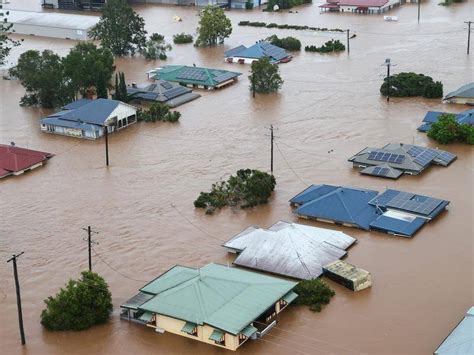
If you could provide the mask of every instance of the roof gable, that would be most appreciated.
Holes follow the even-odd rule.
[[[55,155],[49,153],[27,149],[9,145],[0,144],[0,176],[5,176],[11,173],[21,171],[26,169],[41,162],[45,161]]]

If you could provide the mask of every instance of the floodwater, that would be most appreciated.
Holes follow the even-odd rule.
[[[0,296],[2,307],[0,326],[1,354],[222,354],[226,351],[170,334],[160,335],[148,328],[119,320],[119,305],[144,284],[177,263],[197,267],[210,262],[233,262],[220,245],[251,224],[266,227],[279,220],[296,221],[287,200],[312,183],[342,184],[377,189],[396,188],[450,200],[449,210],[422,230],[412,239],[394,238],[384,234],[312,222],[306,222],[319,227],[335,228],[359,239],[357,245],[350,249],[347,261],[372,272],[374,287],[356,294],[328,280],[337,294],[320,314],[300,307],[283,312],[280,324],[261,340],[246,343],[238,354],[431,354],[474,302],[473,259],[473,148],[455,143],[445,148],[459,156],[449,168],[432,167],[419,177],[405,176],[396,181],[360,176],[345,159],[367,146],[381,146],[391,141],[411,143],[436,147],[436,143],[415,130],[427,110],[463,111],[467,107],[418,98],[385,100],[377,92],[385,74],[384,60],[389,57],[395,65],[392,72],[411,71],[424,73],[444,82],[445,93],[473,80],[473,55],[466,56],[467,27],[463,22],[473,18],[473,1],[445,8],[432,1],[421,5],[421,23],[417,24],[417,4],[407,4],[389,13],[400,17],[398,22],[388,23],[379,15],[319,14],[318,4],[297,8],[298,14],[276,14],[233,10],[228,12],[235,29],[223,46],[199,50],[190,45],[173,46],[166,64],[194,64],[244,72],[237,84],[217,92],[201,92],[202,97],[179,108],[182,117],[177,125],[141,123],[109,137],[111,166],[106,169],[103,140],[92,142],[40,133],[38,119],[50,111],[17,106],[24,89],[16,81],[1,81],[0,141],[56,154],[45,167],[19,177],[4,179],[0,185]],[[324,27],[348,28],[357,33],[348,53],[329,55],[296,53],[292,62],[280,66],[285,83],[280,93],[252,98],[249,90],[248,67],[223,63],[223,51],[240,44],[248,44],[272,34],[297,36],[304,44],[322,44],[334,34],[238,27],[236,22],[246,19]],[[93,269],[104,276],[111,288],[115,310],[109,323],[83,332],[47,332],[38,322],[44,299],[88,267],[84,227],[89,225],[97,231]],[[249,210],[224,209],[211,216],[193,208],[193,200],[212,183],[242,168],[269,169],[270,150],[268,128],[271,123],[276,127],[275,168],[277,187],[270,204]],[[169,41],[174,33],[194,33],[198,18],[196,8],[151,6],[143,5],[135,8],[146,20],[147,31],[163,33]],[[12,253],[25,251],[19,265],[27,347],[20,346],[12,265],[4,262]],[[145,82],[145,71],[166,63],[146,61],[141,58],[124,58],[116,61],[129,82]],[[65,55],[74,41],[29,37],[11,55],[12,62],[26,49],[51,49]],[[40,9],[37,0],[13,1],[9,8]],[[173,15],[182,16],[183,22],[174,22]]]

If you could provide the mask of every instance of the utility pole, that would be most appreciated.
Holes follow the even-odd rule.
[[[387,68],[387,102],[389,102],[390,98],[390,72],[391,62],[390,58],[388,58],[384,61],[386,62],[382,65],[385,65]]]
[[[11,262],[12,260],[13,264],[14,276],[16,289],[17,305],[18,313],[19,325],[21,340],[21,344],[24,345],[26,344],[25,336],[24,332],[23,319],[21,302],[20,287],[18,278],[17,265],[17,259],[24,253],[23,251],[20,253],[15,255],[15,253],[9,260],[8,258],[7,263]]]
[[[106,161],[106,165],[108,168],[109,164],[109,160],[108,143],[108,126],[105,126],[104,124],[103,128],[104,128],[105,139],[105,143]]]
[[[273,145],[274,141],[274,132],[273,125],[270,125],[270,129],[271,145],[271,172],[273,175],[273,157],[274,149]]]
[[[255,73],[252,73],[252,88],[253,98],[255,98],[256,91],[255,84]]]
[[[469,56],[470,52],[470,39],[471,29],[471,25],[472,21],[466,21],[465,23],[469,24],[468,25],[468,34],[467,49],[467,53]]]
[[[418,10],[418,24],[420,21],[420,12],[421,0],[417,0]]]
[[[91,230],[91,226],[86,227],[88,228],[81,228],[88,233],[88,238],[87,240],[83,239],[83,240],[88,242],[88,259],[89,271],[92,271],[92,256],[91,254],[92,244],[98,244],[98,243],[92,240],[92,233],[96,234],[100,234],[99,233]]]
[[[350,52],[350,31],[351,30],[347,29],[347,51],[349,55]]]

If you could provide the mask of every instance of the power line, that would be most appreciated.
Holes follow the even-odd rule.
[[[266,342],[272,344],[289,349],[292,351],[294,351],[307,355],[311,355],[305,352],[286,345],[281,344],[267,340],[260,338],[256,338],[260,341]]]
[[[300,181],[306,186],[308,186],[308,185],[296,172],[290,165],[289,163],[283,154],[277,142],[275,140],[275,144],[283,159],[289,168]]]

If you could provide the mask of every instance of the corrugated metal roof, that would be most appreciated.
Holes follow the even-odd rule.
[[[0,177],[8,176],[13,173],[21,171],[27,169],[36,164],[47,161],[50,158],[55,154],[22,148],[15,146],[0,144]]]
[[[423,132],[428,132],[431,128],[432,124],[438,121],[440,116],[443,114],[449,114],[446,112],[428,111],[425,116],[423,120],[421,125],[416,130]],[[465,124],[474,125],[474,109],[470,109],[460,113],[454,113],[456,121],[461,124]]]
[[[465,316],[438,348],[433,354],[452,355],[461,355],[474,354],[474,307],[471,307]]]
[[[370,224],[370,227],[373,229],[382,231],[390,234],[394,234],[399,236],[412,237],[418,230],[422,228],[427,221],[426,219],[418,217],[408,219],[394,218],[392,214],[383,214]]]
[[[271,62],[277,62],[281,60],[290,56],[284,49],[276,46],[268,42],[264,41],[259,41],[248,48],[242,45],[225,52],[224,55],[226,57],[235,57],[255,59],[260,59],[266,57],[270,58]]]
[[[474,98],[474,82],[470,83],[469,83],[462,86],[458,89],[454,91],[447,94],[445,98],[446,99],[457,97],[470,98]]]
[[[17,10],[9,10],[8,23],[36,26],[59,28],[81,30],[88,30],[99,22],[100,18],[99,16],[95,16],[74,14],[68,14],[49,12],[37,12]]]
[[[241,252],[233,264],[299,279],[313,279],[319,277],[322,273],[322,266],[346,255],[346,249],[355,243],[356,239],[341,232],[299,224],[280,221],[268,229],[263,229],[251,227],[245,230],[224,244],[225,248]]]
[[[243,74],[241,73],[218,69],[212,69],[199,67],[178,65],[168,65],[156,69],[151,72],[151,78],[187,84],[191,84],[212,87],[219,85],[223,81],[216,80],[219,76],[226,75],[228,80],[234,79]]]
[[[147,301],[153,297],[154,295],[141,292],[140,292],[125,302],[121,307],[133,309],[138,309],[139,306]]]
[[[210,264],[198,269],[193,269],[177,266],[171,269],[141,289],[145,292],[157,292],[156,296],[141,306],[140,309],[199,324],[206,324],[233,334],[237,334],[281,298],[296,286],[296,283],[252,272],[232,268],[217,264]]]
[[[134,94],[134,98],[149,101],[156,101],[168,104],[169,106],[174,107],[193,100],[200,97],[201,95],[192,92],[192,89],[179,85],[178,83],[174,83],[163,80],[158,80],[152,84],[135,87],[127,86],[127,94],[132,95]]]

